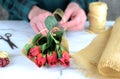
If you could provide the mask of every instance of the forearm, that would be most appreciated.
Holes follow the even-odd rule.
[[[9,13],[16,15],[21,19],[26,20],[28,20],[28,16],[30,9],[31,11],[32,6],[36,5],[37,3],[35,1],[29,0],[0,0],[0,3],[4,9],[5,8]]]

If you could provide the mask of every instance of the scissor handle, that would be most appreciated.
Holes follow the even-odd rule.
[[[6,33],[5,36],[7,37],[11,37],[13,35],[10,33]]]

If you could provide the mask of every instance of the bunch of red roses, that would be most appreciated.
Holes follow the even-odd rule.
[[[62,57],[60,58],[59,59],[56,51],[54,51],[50,52],[45,55],[43,54],[39,46],[37,46],[30,48],[30,49],[28,53],[27,57],[33,61],[38,67],[40,67],[46,64],[48,64],[50,66],[57,66],[59,62],[62,66],[67,67],[69,66],[69,53],[67,51],[63,50],[62,53]]]
[[[62,66],[67,67],[68,67],[70,63],[70,59],[68,50],[62,45],[61,44],[62,39],[61,36],[62,36],[61,34],[62,32],[60,31],[55,32],[54,34],[48,33],[48,35],[46,36],[42,36],[42,34],[38,34],[33,38],[32,43],[33,44],[26,44],[24,47],[24,54],[31,60],[39,67],[46,65],[53,66],[57,66],[59,62]]]

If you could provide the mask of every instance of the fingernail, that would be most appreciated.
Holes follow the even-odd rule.
[[[59,23],[62,24],[65,22],[61,20]]]

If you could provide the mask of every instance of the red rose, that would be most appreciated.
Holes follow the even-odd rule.
[[[46,62],[46,57],[43,57],[41,52],[40,54],[38,54],[35,60],[34,59],[35,64],[39,67],[43,66]]]
[[[28,58],[32,59],[30,58],[35,57],[40,53],[41,53],[41,50],[39,46],[36,46],[34,47],[29,50],[28,57]]]
[[[65,67],[68,67],[70,63],[69,60],[70,62],[69,57],[70,59],[69,54],[67,51],[62,51],[62,58],[58,59],[60,60],[60,64]]]
[[[57,64],[57,55],[55,51],[54,50],[51,54],[47,54],[47,60],[49,65],[52,66],[56,66]]]

